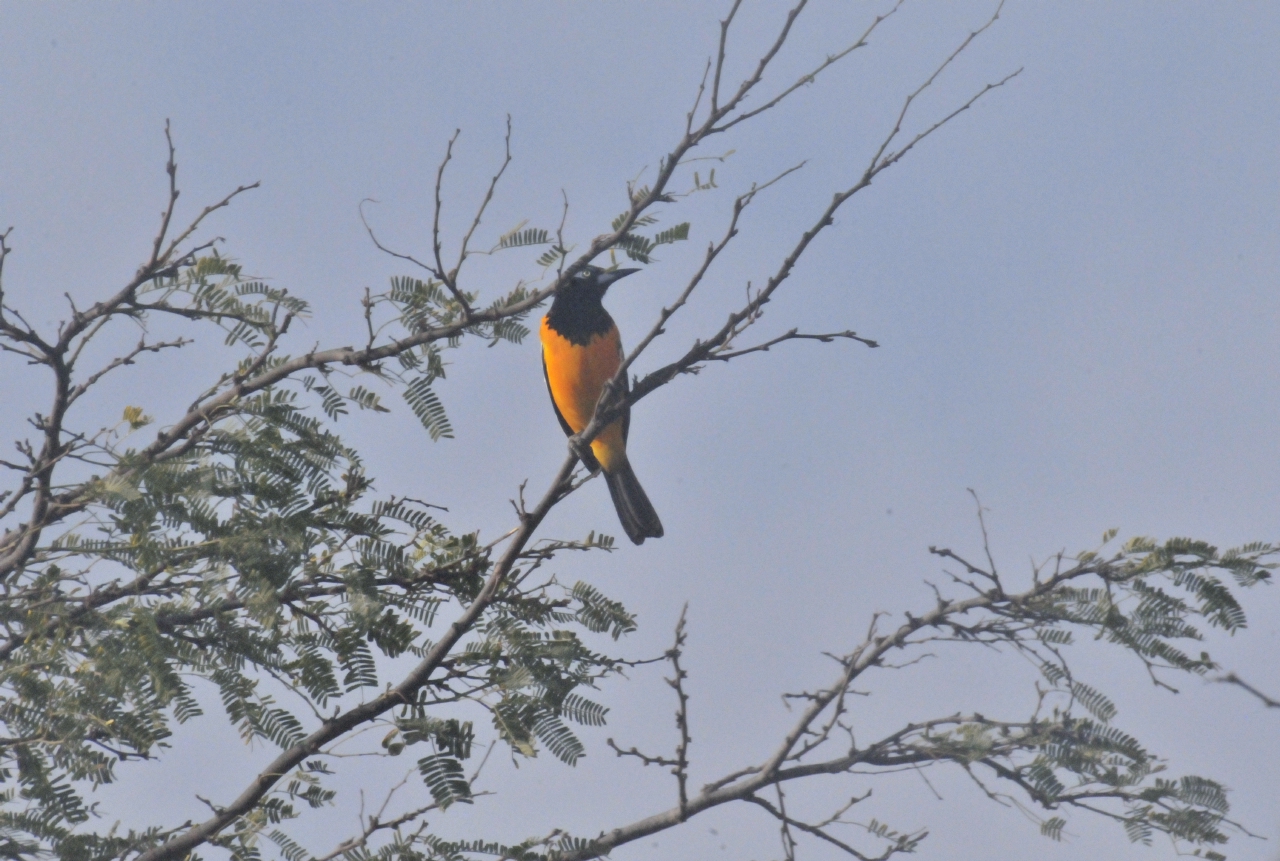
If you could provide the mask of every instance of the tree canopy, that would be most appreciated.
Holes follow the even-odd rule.
[[[740,2],[731,3],[671,147],[627,187],[616,218],[576,235],[505,212],[500,233],[491,206],[514,161],[510,119],[504,154],[460,235],[443,228],[444,186],[459,135],[443,142],[425,250],[400,251],[366,223],[371,241],[404,266],[382,289],[362,292],[352,345],[309,344],[294,324],[314,314],[303,291],[262,278],[206,230],[212,219],[232,217],[250,183],[181,220],[176,147],[167,127],[169,192],[161,222],[133,278],[71,305],[54,327],[22,315],[22,292],[0,281],[0,340],[13,376],[45,393],[0,494],[0,576],[3,580],[0,683],[0,853],[9,858],[123,859],[238,858],[583,859],[597,857],[726,804],[750,804],[777,822],[784,856],[794,858],[808,842],[863,859],[913,852],[929,834],[874,806],[875,776],[902,770],[960,769],[993,801],[1023,808],[1047,838],[1061,839],[1071,816],[1112,818],[1137,843],[1162,834],[1208,859],[1245,826],[1230,819],[1226,789],[1211,777],[1183,773],[1142,741],[1142,728],[1120,725],[1112,698],[1072,660],[1081,648],[1139,664],[1160,687],[1220,673],[1204,638],[1247,626],[1240,592],[1269,580],[1278,547],[1262,541],[1226,550],[1200,539],[1103,536],[1095,548],[1051,553],[1022,573],[998,568],[986,540],[984,559],[932,546],[942,573],[930,604],[862,614],[859,634],[830,647],[830,681],[786,694],[791,723],[771,751],[700,784],[691,780],[686,618],[681,614],[669,651],[631,658],[620,647],[637,618],[597,582],[556,576],[564,556],[611,552],[615,539],[590,527],[571,537],[548,534],[546,517],[572,494],[600,491],[578,453],[621,413],[668,385],[699,385],[698,372],[783,348],[878,347],[843,320],[824,331],[761,329],[767,310],[849,201],[1018,74],[1013,70],[940,110],[921,109],[918,99],[998,22],[999,9],[936,61],[849,180],[837,179],[786,251],[723,312],[724,321],[652,367],[650,349],[717,271],[740,226],[798,166],[743,184],[714,225],[703,225],[706,252],[652,316],[557,471],[513,488],[510,530],[493,536],[457,523],[436,502],[384,486],[342,431],[343,416],[407,407],[433,442],[454,437],[445,372],[466,343],[522,344],[544,303],[592,263],[661,267],[660,250],[691,239],[680,207],[725,183],[717,141],[739,127],[750,129],[845,58],[862,50],[902,3],[871,17],[841,52],[811,58],[806,73],[781,85],[767,75],[805,9],[803,0],[788,11],[744,78],[726,72]],[[571,766],[588,752],[577,728],[605,725],[609,712],[600,684],[655,663],[669,674],[676,733],[671,751],[652,752],[609,741],[615,755],[672,773],[672,804],[645,817],[574,834],[558,827],[516,842],[488,832],[461,838],[438,826],[456,804],[498,804],[474,786],[488,756],[500,749],[518,761],[544,752]],[[108,783],[145,779],[147,761],[163,757],[176,725],[222,718],[269,753],[232,796],[209,799],[203,821],[151,822],[145,811],[100,811],[94,794]],[[883,733],[864,729],[851,702],[883,677],[944,649],[974,661],[1015,654],[1037,671],[1030,713],[930,712]],[[185,346],[215,329],[237,358],[224,368],[191,373],[190,406],[178,416],[151,416],[133,401],[98,412],[89,393],[146,360],[178,361]],[[344,766],[350,753],[410,760],[429,801],[390,807],[403,784],[353,787]],[[387,799],[346,842],[322,848],[307,840],[308,822],[353,790]],[[519,255],[526,275],[503,287],[472,280],[467,263],[478,255]],[[786,799],[830,776],[844,776],[823,813],[801,812]],[[0,271],[18,243],[0,238]],[[174,792],[203,793],[199,774]]]

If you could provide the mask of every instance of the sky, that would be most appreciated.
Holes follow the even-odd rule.
[[[993,80],[1024,70],[917,148],[842,209],[768,308],[759,332],[854,330],[882,346],[791,344],[677,381],[637,406],[629,456],[667,527],[664,539],[560,564],[562,579],[586,578],[639,613],[640,630],[622,645],[634,657],[663,650],[687,601],[694,785],[763,758],[789,717],[778,697],[828,678],[827,652],[852,648],[875,612],[921,611],[932,603],[926,582],[944,577],[929,545],[982,552],[971,489],[981,498],[995,559],[1014,578],[1057,551],[1092,549],[1112,526],[1127,535],[1194,536],[1224,547],[1277,536],[1280,281],[1280,5],[1265,3],[1126,2],[1057,4],[1010,0],[998,20],[914,106],[907,128],[920,130]],[[361,340],[360,296],[408,269],[374,249],[358,217],[360,201],[385,244],[413,253],[428,249],[433,177],[450,135],[461,130],[445,185],[445,236],[456,243],[500,158],[509,114],[514,158],[480,231],[489,241],[519,223],[554,228],[568,197],[567,235],[581,249],[626,205],[626,180],[647,177],[679,137],[726,3],[39,4],[0,2],[0,226],[13,225],[5,298],[47,326],[60,319],[66,293],[84,303],[125,281],[143,260],[165,198],[163,123],[171,121],[187,216],[243,182],[263,183],[209,223],[246,269],[311,300],[316,315],[293,334],[293,350]],[[761,284],[830,199],[859,175],[908,94],[993,10],[991,2],[908,2],[869,43],[769,115],[707,145],[719,187],[669,207],[664,219],[692,221],[691,239],[611,291],[608,306],[631,343],[678,292],[739,193],[803,161],[804,167],[757,199],[725,261],[636,368],[654,369],[718,327],[750,283]],[[522,481],[543,487],[564,457],[563,438],[546,401],[535,338],[520,345],[460,349],[439,388],[457,436],[434,444],[406,409],[343,420],[383,492],[408,493],[449,507],[448,525],[493,537],[511,527],[509,501]],[[674,743],[671,694],[655,669],[607,687],[611,725],[587,734],[589,757],[572,770],[546,756],[517,768],[496,753],[480,787],[498,793],[432,824],[517,838],[563,826],[585,835],[671,806],[671,776],[614,759],[603,739],[656,748]],[[1115,724],[1136,732],[1178,772],[1206,773],[1232,787],[1233,816],[1265,839],[1233,839],[1231,859],[1280,859],[1280,717],[1238,690],[1193,680],[1176,695],[1153,688],[1134,663],[1085,648],[1081,664],[1121,708]],[[875,787],[873,816],[903,830],[930,828],[921,859],[1165,859],[1172,847],[1129,845],[1117,825],[1073,815],[1063,844],[1048,842],[1018,810],[994,805],[956,772],[819,786],[809,809]],[[1023,718],[1035,702],[1028,669],[1015,658],[942,651],[933,661],[872,680],[857,719],[870,729],[966,708]],[[117,808],[198,817],[196,794],[228,799],[269,756],[210,719],[181,735],[168,771],[140,771],[104,798]],[[612,854],[618,859],[778,858],[775,826],[757,810],[720,810]],[[217,346],[200,345],[178,357],[132,368],[85,410],[139,403],[162,423],[219,371]],[[783,86],[853,40],[885,4],[813,0],[765,86]],[[1280,692],[1280,600],[1266,587],[1247,594],[1248,631],[1207,644],[1216,659],[1262,688]],[[548,534],[618,531],[603,484],[593,483],[553,513]],[[779,3],[746,4],[730,47],[730,73],[744,74],[786,11]],[[538,270],[515,252],[469,263],[474,286],[494,296]],[[1,429],[15,435],[37,389],[12,361],[0,375]],[[355,828],[354,793],[308,828],[309,849],[323,853]],[[836,857],[809,844],[805,858]]]

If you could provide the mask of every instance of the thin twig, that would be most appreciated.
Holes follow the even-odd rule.
[[[639,759],[644,766],[653,765],[675,768],[679,767],[679,761],[659,756],[651,756],[643,753],[633,746],[629,749],[623,749],[611,738],[607,738],[606,743],[615,753],[619,757],[629,756]]]
[[[827,56],[823,62],[810,72],[802,76],[792,85],[758,108],[744,112],[718,127],[715,131],[723,131],[773,108],[801,87],[814,83],[818,75],[856,50],[867,45],[867,40],[881,23],[898,11],[906,0],[898,0],[889,11],[877,16],[871,24],[855,42],[835,54]]]
[[[688,800],[687,790],[688,768],[688,749],[691,741],[688,720],[688,697],[683,685],[687,675],[680,662],[687,636],[685,632],[686,615],[688,607],[687,602],[681,612],[675,631],[675,644],[666,654],[673,667],[673,677],[666,681],[677,694],[676,725],[680,735],[680,739],[676,749],[676,760],[671,771],[677,777],[679,808],[687,816]]]
[[[506,132],[504,140],[505,153],[503,162],[491,180],[473,221],[462,241],[457,264],[447,275],[447,282],[453,285],[456,291],[457,276],[468,254],[468,249],[472,236],[480,224],[484,213],[492,199],[495,189],[505,171],[512,161],[511,147],[512,122],[510,113],[506,119]],[[462,301],[460,293],[455,292],[455,297]]]
[[[875,341],[861,337],[852,331],[822,334],[815,334],[799,333],[797,329],[792,329],[787,332],[766,342],[747,348],[734,351],[714,353],[707,358],[711,361],[728,361],[752,353],[769,351],[772,347],[784,342],[796,340],[813,340],[823,343],[830,343],[839,339],[854,340],[874,349],[880,345]]]
[[[1280,708],[1280,701],[1269,696],[1242,679],[1235,672],[1231,672],[1213,680],[1218,683],[1231,684],[1239,687],[1251,694],[1258,699],[1268,708]]]

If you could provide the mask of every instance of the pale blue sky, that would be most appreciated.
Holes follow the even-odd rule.
[[[632,459],[668,529],[665,539],[560,566],[566,578],[588,577],[641,613],[632,654],[662,649],[684,601],[689,605],[694,783],[760,758],[786,717],[777,694],[826,679],[825,651],[851,646],[874,610],[916,610],[928,604],[929,544],[978,549],[969,486],[982,495],[997,559],[1011,572],[1060,549],[1088,549],[1109,526],[1125,534],[1190,535],[1225,545],[1279,537],[1280,318],[1280,6],[1270,3],[1011,3],[999,22],[919,106],[922,123],[1018,66],[1025,72],[926,143],[846,207],[769,309],[763,331],[854,328],[883,347],[797,345],[680,381],[643,403],[633,416]],[[0,225],[14,225],[5,299],[52,321],[64,290],[85,301],[127,278],[140,263],[163,201],[163,121],[172,119],[187,212],[247,180],[264,182],[211,226],[248,269],[311,299],[319,310],[293,348],[359,340],[358,297],[406,270],[370,247],[356,205],[372,196],[371,221],[399,249],[426,249],[431,181],[450,133],[463,129],[446,193],[453,230],[466,220],[499,156],[506,114],[513,115],[515,160],[484,225],[490,238],[521,221],[554,227],[564,189],[572,205],[567,234],[582,247],[625,205],[625,185],[675,142],[715,35],[722,3],[127,4],[94,6],[0,2]],[[610,293],[624,339],[645,329],[722,223],[731,196],[805,158],[808,166],[762,199],[721,270],[638,367],[643,373],[717,325],[748,280],[762,281],[835,189],[861,169],[907,91],[992,9],[990,3],[910,2],[871,43],[770,118],[713,146],[737,152],[716,170],[721,191],[691,199],[671,217],[693,220],[692,240]],[[385,491],[410,492],[451,507],[451,525],[494,534],[509,527],[509,499],[522,479],[542,487],[565,452],[530,343],[461,352],[440,388],[459,438],[433,445],[404,408],[388,418],[349,421]],[[1233,814],[1270,840],[1233,842],[1232,859],[1280,858],[1280,719],[1236,691],[1192,683],[1177,697],[1152,690],[1136,665],[1094,661],[1093,678],[1119,695],[1119,718],[1182,771],[1218,776],[1235,789]],[[602,739],[659,746],[672,738],[669,694],[655,672],[610,689],[613,719],[576,771],[545,758],[515,771],[496,762],[490,787],[502,790],[442,827],[494,829],[514,838],[564,825],[582,834],[670,805],[669,777],[613,760]],[[922,859],[1171,858],[1168,844],[1132,848],[1115,825],[1073,817],[1067,844],[1050,844],[1019,813],[992,805],[961,778],[934,774],[942,803],[914,776],[876,787],[876,816],[902,828],[932,826]],[[859,717],[869,727],[971,707],[1021,717],[1032,704],[1025,667],[959,653],[877,682]],[[212,756],[201,742],[227,734],[209,720],[179,753],[186,770],[127,784],[128,804],[200,813],[191,793],[227,796],[267,753]],[[754,811],[722,812],[613,855],[620,860],[777,857],[775,829]],[[212,350],[137,369],[103,403],[140,402],[161,421],[216,373]],[[1250,595],[1251,630],[1211,649],[1261,686],[1280,692],[1280,604],[1273,588]],[[782,82],[848,41],[880,4],[814,2],[770,82]],[[603,486],[590,486],[555,514],[550,532],[617,531]],[[738,71],[783,9],[767,3],[743,12]],[[517,256],[477,261],[474,283],[500,290],[532,270]],[[354,809],[346,805],[313,827],[316,852],[351,831]],[[30,389],[9,363],[0,382],[6,404],[26,403]]]

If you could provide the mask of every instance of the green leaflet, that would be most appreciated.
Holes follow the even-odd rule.
[[[453,430],[442,403],[431,388],[431,377],[423,376],[412,380],[404,391],[404,397],[419,420],[430,435],[433,441],[453,437]]]
[[[1066,820],[1060,817],[1055,816],[1041,823],[1040,827],[1040,831],[1042,835],[1056,841],[1061,841],[1063,829],[1066,824]]]
[[[418,760],[418,770],[433,798],[442,809],[446,809],[455,802],[471,803],[471,791],[460,762],[451,756],[444,754],[435,754]]]
[[[539,228],[529,228],[521,230],[518,228],[503,235],[499,239],[497,248],[504,249],[545,244],[550,241],[550,235],[547,230]]]

